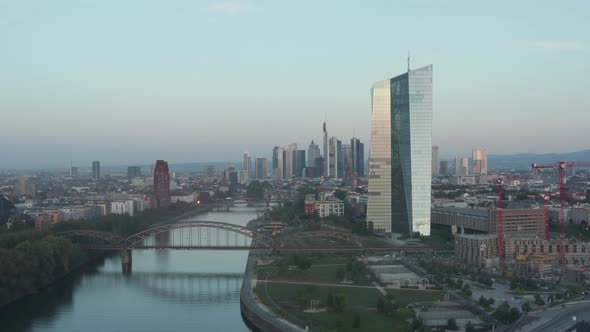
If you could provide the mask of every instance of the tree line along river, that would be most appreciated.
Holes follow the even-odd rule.
[[[110,255],[75,272],[32,295],[26,297],[0,309],[0,331],[13,332],[87,332],[120,331],[124,332],[175,331],[250,331],[241,317],[239,302],[243,275],[248,255],[248,251],[182,250],[135,250],[133,254],[133,266],[131,275],[124,275],[121,271],[121,257],[117,254]],[[220,221],[244,226],[262,212],[264,208],[235,206],[228,212],[208,212],[186,220]],[[166,234],[161,234],[159,241],[166,241]]]

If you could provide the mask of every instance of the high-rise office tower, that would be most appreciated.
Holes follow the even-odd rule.
[[[432,118],[432,65],[410,71],[394,78],[375,83],[372,88],[371,144],[368,169],[369,185],[367,215],[367,221],[372,221],[375,230],[410,235],[416,231],[424,235],[430,235],[431,179]]]
[[[473,166],[472,170],[474,175],[487,175],[487,150],[483,149],[475,149],[473,150],[472,151],[472,158]]]
[[[251,163],[251,157],[248,152],[244,152],[243,157],[243,170],[245,170],[247,175],[247,178],[249,178],[252,172]]]
[[[78,167],[73,166],[73,161],[70,161],[70,163],[69,176],[73,178],[78,176]]]
[[[323,175],[327,178],[331,176],[330,171],[329,165],[330,151],[330,147],[328,137],[326,121],[323,124],[323,150],[324,168]]]
[[[92,178],[95,179],[99,179],[101,174],[100,169],[100,161],[93,161],[92,164]]]
[[[36,179],[32,177],[29,177],[25,176],[23,177],[19,177],[15,188],[16,190],[16,194],[20,196],[31,196],[35,195],[36,191]]]
[[[336,140],[336,162],[337,166],[336,173],[336,177],[341,178],[344,176],[344,160],[342,148],[342,143],[340,140]]]
[[[141,167],[137,166],[128,166],[127,175],[128,178],[130,179],[134,178],[142,176],[141,175]]]
[[[71,166],[70,171],[70,176],[74,178],[77,178],[79,174],[79,168],[75,166]]]
[[[324,158],[322,157],[318,157],[320,158],[316,158],[314,162],[314,170],[315,174],[313,174],[317,177],[321,177],[324,176],[324,169],[325,171],[324,162]]]
[[[441,160],[440,163],[439,174],[442,175],[449,175],[449,164],[448,160]]]
[[[432,176],[438,176],[439,174],[439,147],[437,146],[432,146]]]
[[[469,162],[468,158],[464,157],[456,157],[455,160],[455,175],[458,176],[462,176],[469,175]]]
[[[283,167],[284,162],[283,157],[283,148],[281,147],[275,146],[273,149],[272,166],[273,177],[276,181],[283,178]]]
[[[341,150],[342,170],[341,177],[348,178],[352,178],[353,173],[352,170],[352,156],[351,145],[345,144],[341,144]]]
[[[208,177],[212,177],[215,176],[216,172],[216,169],[214,165],[205,165],[203,168],[203,174]]]
[[[154,170],[154,188],[156,207],[164,207],[170,205],[170,175],[167,161],[161,160],[157,160]]]
[[[255,161],[255,178],[258,179],[266,179],[267,175],[267,159],[265,158],[256,158]]]
[[[352,169],[352,173],[362,177],[364,174],[364,144],[360,142],[359,138],[351,138],[351,149]]]
[[[294,162],[294,156],[295,152],[297,149],[297,144],[295,143],[291,143],[283,152],[284,157],[283,158],[283,174],[285,179],[289,179],[293,178],[294,174],[294,168],[293,170]]]
[[[315,159],[321,157],[321,154],[319,146],[315,144],[313,140],[312,140],[309,146],[307,154],[307,162],[306,166],[310,167],[314,167],[315,165]]]
[[[331,137],[328,142],[328,153],[326,161],[327,169],[327,173],[326,177],[335,178],[339,176],[338,171],[338,141],[336,137]]]
[[[304,150],[295,150],[293,153],[293,176],[296,177],[301,177],[305,175],[304,172],[306,165],[306,151]]]

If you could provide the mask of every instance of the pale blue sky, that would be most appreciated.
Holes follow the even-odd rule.
[[[306,146],[311,139],[320,140],[322,121],[327,114],[329,133],[348,141],[354,133],[368,143],[370,127],[370,88],[373,82],[405,72],[408,49],[412,54],[412,67],[434,64],[434,117],[433,142],[439,145],[442,156],[468,155],[473,147],[487,148],[489,153],[573,151],[590,147],[587,136],[590,119],[590,39],[589,1],[389,1],[322,1],[70,0],[0,0],[0,168],[63,166],[71,159],[84,166],[96,158],[107,164],[148,163],[160,158],[174,162],[240,160],[242,151],[249,150],[253,156],[270,156],[272,146],[295,142]]]

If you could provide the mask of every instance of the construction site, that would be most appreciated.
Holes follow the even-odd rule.
[[[586,210],[582,208],[573,209],[573,204],[566,203],[575,195],[568,192],[566,183],[568,171],[580,167],[590,167],[590,162],[568,162],[560,161],[553,164],[544,165],[532,164],[532,177],[539,177],[548,171],[559,178],[558,190],[554,193],[545,189],[543,193],[529,199],[543,202],[541,206],[529,207],[507,207],[507,200],[503,193],[503,188],[506,183],[521,182],[515,177],[499,175],[495,180],[496,193],[495,206],[473,207],[439,206],[432,209],[431,221],[434,226],[450,227],[455,236],[455,258],[458,263],[470,266],[475,266],[480,269],[510,274],[515,273],[537,277],[547,280],[563,280],[580,283],[588,283],[590,279],[590,242],[566,232],[567,223],[573,223],[572,210],[579,215]],[[579,227],[587,227],[587,220],[581,220]]]

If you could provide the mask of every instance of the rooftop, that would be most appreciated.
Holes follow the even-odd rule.
[[[432,211],[452,213],[454,213],[473,216],[484,218],[488,218],[488,209],[486,208],[472,208],[450,207],[436,207],[432,209]]]

